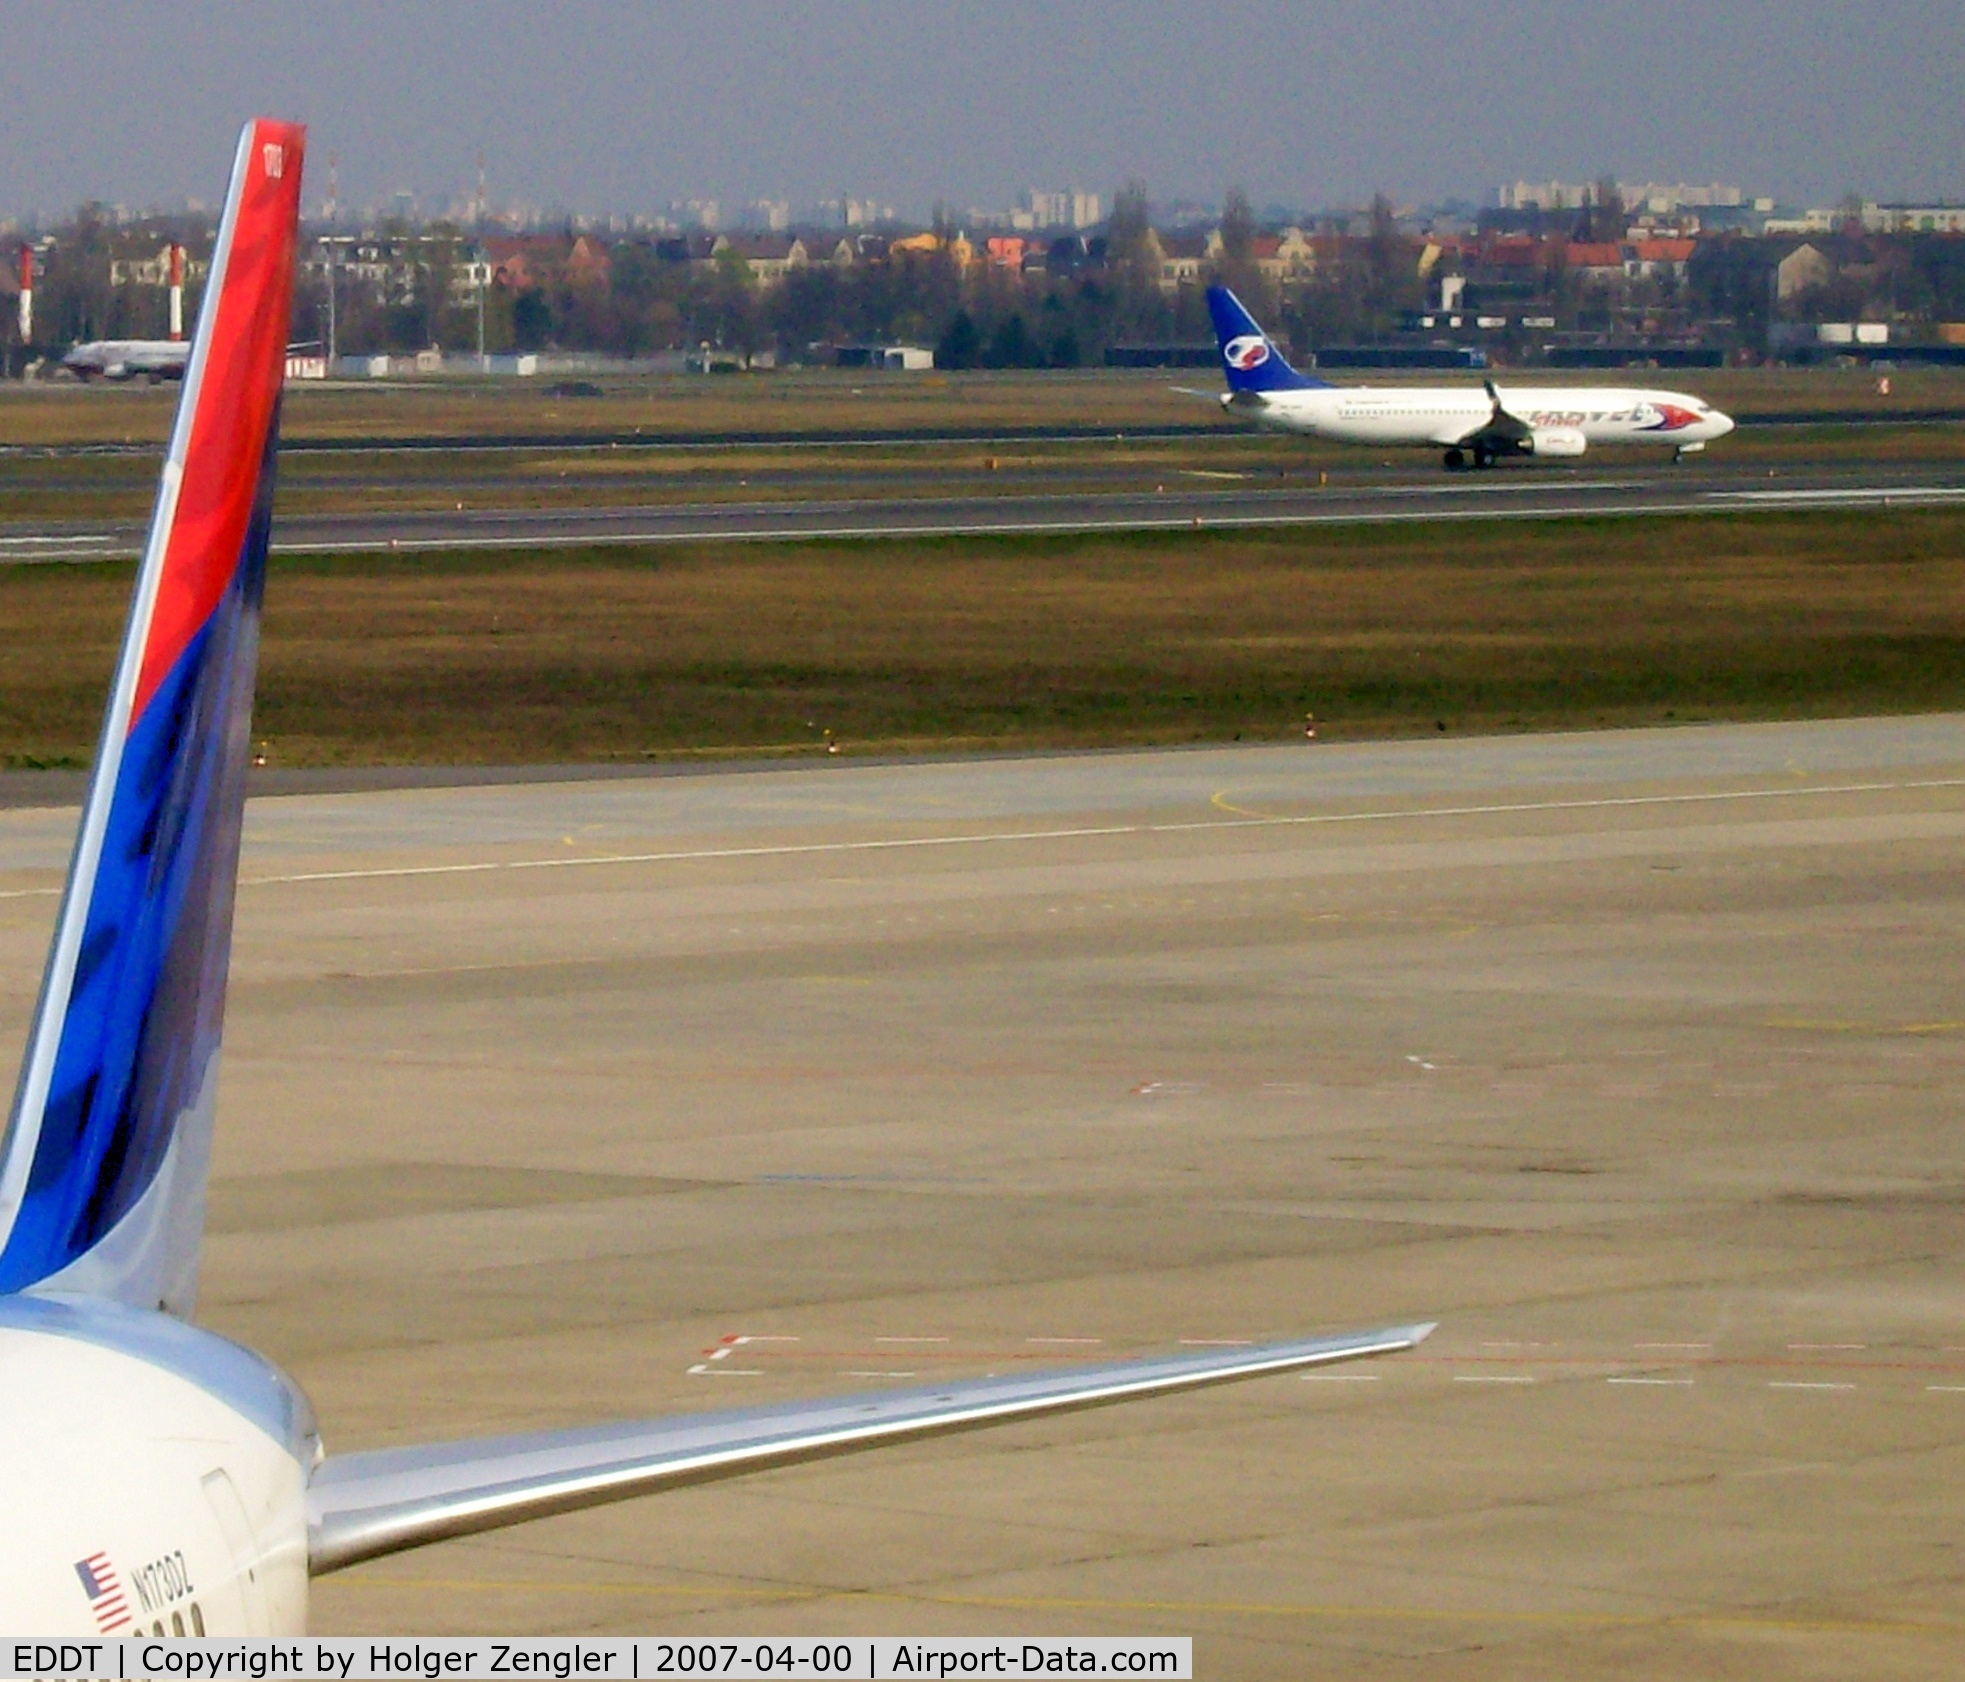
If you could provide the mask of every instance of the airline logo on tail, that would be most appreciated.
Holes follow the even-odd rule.
[[[1207,289],[1206,299],[1226,377],[1232,392],[1266,394],[1320,388],[1324,382],[1297,373],[1233,293],[1218,284]]]
[[[1266,337],[1244,335],[1233,339],[1223,346],[1222,354],[1230,367],[1243,372],[1251,371],[1270,359],[1271,349]]]

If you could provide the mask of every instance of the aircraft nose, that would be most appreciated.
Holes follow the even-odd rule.
[[[1735,429],[1736,423],[1733,418],[1723,412],[1714,409],[1709,412],[1709,423],[1713,430],[1712,434],[1715,438],[1725,436]]]

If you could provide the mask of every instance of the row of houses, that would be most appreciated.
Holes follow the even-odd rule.
[[[1698,241],[1688,237],[1641,236],[1612,241],[1581,241],[1557,237],[1493,236],[1450,237],[1426,242],[1419,255],[1418,268],[1421,277],[1459,275],[1544,284],[1549,276],[1568,275],[1584,283],[1605,286],[1645,279],[1682,279],[1696,252]]]
[[[1104,263],[1108,244],[1102,236],[918,232],[910,235],[721,232],[701,231],[658,238],[651,247],[655,259],[709,274],[737,264],[759,288],[770,289],[798,270],[821,266],[843,271],[897,261],[943,258],[962,272],[990,271],[1013,275],[1074,272]],[[435,261],[449,269],[456,302],[467,302],[481,286],[496,285],[518,293],[555,284],[607,287],[614,255],[598,237],[584,234],[573,237],[523,236],[493,238],[468,249],[426,236],[340,236],[321,240],[307,262],[308,270],[324,281],[331,269],[338,283],[366,286],[384,301],[408,298]],[[1222,232],[1215,230],[1147,233],[1142,263],[1167,293],[1198,282],[1225,258]],[[1253,236],[1248,261],[1278,286],[1317,272],[1317,242],[1294,226],[1278,233]]]

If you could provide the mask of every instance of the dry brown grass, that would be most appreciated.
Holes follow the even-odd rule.
[[[1197,403],[1168,389],[1170,380],[1203,385],[1195,373],[1090,371],[1061,373],[883,376],[817,371],[719,378],[673,376],[603,381],[599,397],[548,396],[549,380],[494,383],[447,381],[387,386],[289,386],[282,415],[283,437],[305,440],[516,437],[579,434],[652,436],[708,432],[834,432],[1023,426],[1116,427],[1192,422]],[[161,442],[168,430],[177,388],[60,385],[0,387],[0,444]]]
[[[1312,710],[1338,735],[1921,709],[1965,705],[1965,514],[1889,514],[1359,528],[1242,535],[740,547],[276,563],[269,590],[258,730],[282,764],[508,762],[816,749],[829,729],[851,751],[1107,744],[1290,736]],[[0,752],[14,763],[76,761],[91,745],[130,576],[127,567],[19,568],[0,576],[0,632],[11,652],[0,681]]]
[[[434,382],[386,387],[294,385],[287,394],[282,431],[289,439],[598,435],[709,432],[800,432],[1086,426],[1119,429],[1192,422],[1207,411],[1171,386],[1217,387],[1219,378],[1208,369],[1126,371],[1098,370],[1039,373],[965,373],[903,376],[816,371],[719,378],[671,376],[602,381],[600,398],[550,397],[541,382]],[[1569,372],[1496,370],[1503,385],[1635,383],[1697,392],[1726,409],[1762,413],[1828,408],[1884,415],[1910,410],[1965,407],[1965,369],[1894,370],[1887,397],[1866,369],[1774,369]],[[0,384],[0,444],[163,442],[175,404],[176,387]],[[1474,383],[1478,375],[1429,371],[1417,374],[1337,373],[1340,383]]]

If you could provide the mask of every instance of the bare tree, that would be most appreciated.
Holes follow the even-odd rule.
[[[1150,245],[1152,234],[1149,200],[1144,182],[1134,177],[1115,194],[1113,211],[1107,226],[1107,264],[1122,276],[1150,279]]]
[[[1418,307],[1424,287],[1418,272],[1418,254],[1412,241],[1400,230],[1394,205],[1385,193],[1376,193],[1371,204],[1365,254],[1366,304],[1374,320],[1374,330],[1385,331],[1397,311]]]
[[[1258,227],[1246,190],[1236,185],[1228,190],[1219,227],[1221,253],[1216,268],[1217,278],[1234,291],[1263,320],[1274,316],[1276,301],[1254,255]]]
[[[1613,175],[1606,173],[1598,178],[1595,184],[1587,224],[1590,240],[1601,243],[1621,242],[1625,232],[1626,210],[1618,183]]]

